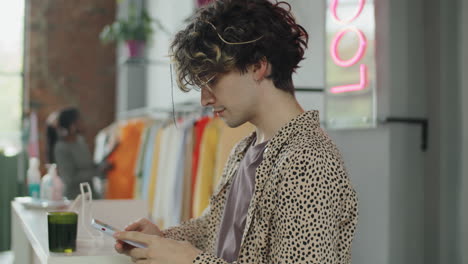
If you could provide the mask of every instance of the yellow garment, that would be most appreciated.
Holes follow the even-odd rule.
[[[199,163],[198,168],[193,201],[193,218],[199,217],[208,205],[210,196],[211,196],[213,188],[213,177],[215,169],[217,146],[218,145],[219,131],[223,123],[222,119],[214,118],[206,125],[201,142]]]
[[[148,188],[148,210],[150,214],[151,215],[153,211],[154,200],[157,181],[157,176],[160,153],[161,141],[164,129],[159,129],[156,135],[155,142],[153,146],[154,148],[154,153],[152,161],[151,176]]]
[[[223,122],[221,125],[220,130],[219,141],[217,150],[216,159],[215,171],[213,181],[213,189],[217,186],[220,179],[229,156],[234,146],[244,138],[250,135],[256,127],[249,123],[246,123],[236,128],[230,128]]]

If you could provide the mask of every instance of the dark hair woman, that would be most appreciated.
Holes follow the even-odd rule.
[[[93,178],[99,179],[100,171],[94,162],[89,148],[81,134],[84,130],[83,125],[78,108],[69,107],[60,111],[57,118],[56,137],[56,143],[54,140],[54,134],[51,126],[48,134],[49,144],[48,148],[54,150],[49,155],[49,160],[57,164],[59,175],[62,179],[65,185],[64,195],[70,199],[74,199],[80,192],[79,184],[83,182],[89,182],[93,187],[95,194],[96,189],[93,183]]]

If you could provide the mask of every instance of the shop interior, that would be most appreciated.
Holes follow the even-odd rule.
[[[232,148],[256,129],[250,123],[231,129],[209,109],[200,105],[201,92],[195,89],[187,93],[178,89],[175,68],[169,53],[174,35],[188,24],[188,19],[200,9],[212,4],[210,0],[80,0],[8,0],[0,3],[0,145],[0,263],[60,263],[62,256],[51,255],[37,236],[47,236],[47,230],[40,230],[46,212],[66,205],[101,218],[119,229],[141,217],[146,217],[164,229],[201,216],[215,193]],[[338,146],[359,201],[359,218],[352,246],[352,263],[369,264],[468,264],[468,88],[468,0],[286,0],[297,21],[310,35],[305,57],[293,78],[296,98],[304,110],[319,110],[321,126]],[[65,158],[56,150],[57,138],[66,135],[58,126],[60,112],[69,109],[71,115],[79,113],[81,138],[87,151],[76,149],[80,160],[97,170],[90,182],[93,199],[86,199],[85,190],[77,189],[59,197],[36,192],[38,198],[56,203],[37,203],[32,197],[31,183],[40,184],[48,176],[52,182],[53,176],[66,170],[58,163]],[[105,263],[128,263],[111,248],[97,252],[91,248],[81,255],[75,255],[77,263],[86,263],[85,255],[89,253]]]

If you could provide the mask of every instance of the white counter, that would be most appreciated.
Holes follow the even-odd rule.
[[[115,240],[105,235],[102,243],[87,243],[81,240],[77,240],[77,248],[76,252],[70,253],[57,253],[49,252],[48,243],[47,210],[43,209],[27,209],[22,204],[17,201],[11,201],[12,219],[12,250],[14,254],[14,264],[40,263],[44,264],[49,263],[71,264],[74,263],[87,263],[110,264],[131,263],[130,258],[119,254],[114,249]],[[129,223],[141,217],[147,217],[147,206],[145,202],[140,200],[97,200],[93,202],[93,217],[103,221],[120,229]],[[79,228],[78,232],[82,232]]]

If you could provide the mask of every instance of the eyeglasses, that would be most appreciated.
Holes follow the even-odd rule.
[[[213,81],[214,79],[218,74],[219,73],[216,73],[214,74],[209,78],[205,81],[203,81],[198,77],[196,77],[200,84],[198,86],[201,88],[199,89],[203,89],[204,87],[208,89],[208,91],[212,92],[212,88],[210,87],[209,83]]]

